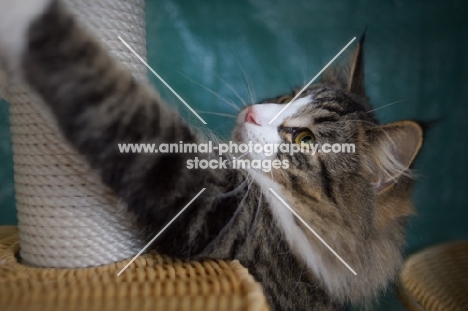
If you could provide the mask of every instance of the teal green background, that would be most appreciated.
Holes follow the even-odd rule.
[[[419,177],[413,197],[419,215],[411,220],[408,237],[408,253],[439,242],[468,238],[468,206],[466,197],[468,188],[468,1],[401,1],[379,2],[367,0],[357,1],[217,1],[213,0],[191,1],[149,0],[147,4],[147,35],[149,64],[209,123],[206,127],[227,138],[234,124],[232,118],[206,114],[201,111],[236,114],[232,104],[239,106],[282,93],[307,82],[354,36],[359,37],[367,25],[367,36],[365,50],[367,92],[381,121],[388,122],[400,119],[440,120],[428,133],[422,152],[416,163],[416,169]],[[0,224],[15,224],[13,169],[6,103],[0,102]],[[195,125],[203,125],[151,74],[150,79],[165,99]],[[391,293],[380,301],[374,310],[404,310]]]

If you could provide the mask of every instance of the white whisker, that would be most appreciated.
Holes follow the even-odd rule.
[[[205,111],[195,110],[200,114],[208,114],[220,116],[231,118],[235,119],[236,117],[236,115],[226,113],[222,113],[214,112]]]
[[[240,159],[245,156],[249,154],[247,153],[245,153],[235,158],[237,159],[234,159],[236,160],[232,159],[233,156],[234,158],[234,155],[230,153],[227,154],[231,157],[231,158],[230,162],[229,160],[228,163],[230,166],[234,161]]]
[[[236,111],[236,112],[241,110],[241,108],[233,102],[224,98],[217,93],[213,90],[206,86],[198,82],[194,81],[194,80],[183,73],[181,72],[178,73],[188,80],[196,85],[200,86],[201,87],[205,90],[224,102],[225,103]]]
[[[221,78],[219,75],[216,75],[220,82],[222,83],[233,92],[234,95],[240,100],[243,105],[244,106],[248,106],[247,104],[235,89]]]
[[[246,82],[247,86],[246,88],[248,92],[250,99],[251,104],[256,102],[255,96],[256,97],[254,89],[252,88],[252,84],[253,84],[251,80],[247,75],[244,69],[239,63],[240,62],[236,62],[238,67],[241,71]]]
[[[218,237],[222,237],[226,231],[230,229],[234,222],[237,217],[241,211],[245,201],[249,193],[250,189],[251,186],[254,180],[253,179],[249,182],[248,180],[249,174],[246,178],[247,183],[247,188],[246,192],[239,203],[233,215],[228,222],[221,230],[218,235]],[[210,241],[206,247],[205,245],[205,249],[208,249],[217,242],[217,238]],[[230,191],[231,195],[235,194],[235,192]],[[240,186],[244,186],[244,182],[243,181]]]
[[[385,105],[368,111],[366,111],[367,113],[372,112],[374,112],[383,108],[399,103],[404,102],[410,100],[408,99],[404,99],[402,100],[396,101]]]
[[[249,154],[247,153],[245,153],[241,155],[236,158],[239,159]]]

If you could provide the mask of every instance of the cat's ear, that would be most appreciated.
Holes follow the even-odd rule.
[[[405,175],[411,177],[410,168],[422,145],[423,141],[423,129],[419,123],[412,121],[400,121],[380,126],[368,131],[367,136],[369,140],[371,150],[367,156],[366,163],[371,173],[375,188],[378,193],[383,191],[393,184],[400,176]]]
[[[354,52],[350,66],[350,70],[349,79],[347,87],[348,91],[359,96],[364,97],[366,96],[365,91],[364,62],[364,52],[363,47],[365,39],[365,33],[363,33]]]
[[[347,90],[351,93],[362,97],[366,97],[364,78],[364,52],[363,47],[365,39],[365,33],[363,33],[351,57],[346,64],[330,68],[325,71],[322,78],[322,83],[336,85],[341,88]]]

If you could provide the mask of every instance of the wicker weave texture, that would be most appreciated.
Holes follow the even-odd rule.
[[[428,248],[409,257],[406,261],[400,275],[400,298],[409,310],[426,311],[464,311],[468,310],[468,241],[456,241]]]
[[[238,261],[227,262],[223,261],[184,262],[154,253],[142,255],[119,276],[117,274],[129,260],[94,268],[70,269],[34,268],[19,264],[15,256],[19,250],[19,241],[16,227],[0,228],[0,310],[116,310],[165,310],[185,310],[202,311],[235,310],[264,311],[268,310],[261,287]]]

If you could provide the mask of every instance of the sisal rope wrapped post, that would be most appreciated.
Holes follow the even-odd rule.
[[[116,262],[135,255],[142,248],[142,242],[138,240],[133,219],[108,189],[101,184],[99,178],[91,171],[82,158],[64,140],[58,132],[55,122],[44,112],[38,99],[28,92],[26,87],[16,84],[11,84],[3,87],[3,95],[10,104],[10,117],[14,159],[15,185],[21,249],[20,253],[23,263],[34,266],[64,268],[77,268],[97,266]],[[132,45],[138,54],[145,58],[146,54],[146,41],[144,0],[65,0],[68,6],[86,28],[92,31],[116,59],[132,70],[136,78],[142,80],[146,79],[146,67],[119,41],[118,35]]]

